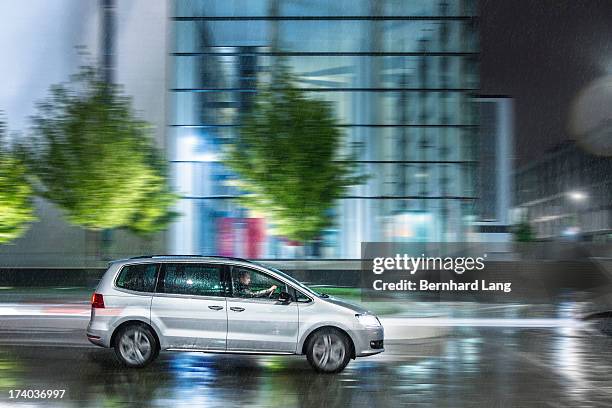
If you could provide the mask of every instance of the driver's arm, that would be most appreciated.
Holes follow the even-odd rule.
[[[253,291],[250,292],[251,296],[256,297],[261,297],[265,296],[269,294],[269,289],[263,289],[265,290]]]
[[[249,297],[264,297],[269,295],[272,294],[277,287],[276,285],[272,285],[270,288],[257,291],[251,291],[250,289],[246,288],[241,292],[245,294]]]

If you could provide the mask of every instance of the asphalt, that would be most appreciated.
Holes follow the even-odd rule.
[[[450,407],[608,407],[612,404],[612,337],[596,331],[564,324],[527,327],[496,319],[488,325],[477,324],[477,318],[470,324],[448,324],[441,336],[418,339],[399,339],[388,342],[385,353],[352,361],[341,374],[324,375],[313,372],[303,357],[220,355],[193,353],[164,353],[151,365],[143,369],[126,369],[117,364],[112,351],[90,345],[82,334],[87,316],[6,316],[0,316],[0,406],[55,406],[80,407],[121,406],[166,407],[218,406],[229,407],[257,406],[276,407],[390,407],[405,406]],[[10,399],[10,390],[66,390],[62,399]]]

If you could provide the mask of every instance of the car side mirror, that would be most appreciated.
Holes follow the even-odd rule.
[[[290,294],[286,292],[282,291],[283,292],[280,292],[278,300],[283,303],[290,303],[292,299]]]

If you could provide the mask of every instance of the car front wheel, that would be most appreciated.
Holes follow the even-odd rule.
[[[124,327],[118,334],[114,345],[115,353],[122,364],[128,367],[140,368],[145,366],[152,362],[157,356],[159,348],[155,337],[149,328],[141,324],[135,324]]]
[[[307,358],[312,367],[318,372],[329,373],[337,373],[343,370],[351,359],[351,351],[350,340],[347,335],[337,329],[329,328],[325,328],[315,333],[309,340],[307,347]]]

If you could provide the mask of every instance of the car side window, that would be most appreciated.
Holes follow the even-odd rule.
[[[116,280],[115,285],[119,288],[140,292],[154,292],[157,272],[158,264],[148,263],[143,264],[127,265],[123,267]]]
[[[306,303],[311,302],[311,299],[307,296],[301,292],[297,290],[293,290],[295,291],[294,296],[297,302],[302,303]]]
[[[252,269],[234,266],[231,273],[233,294],[234,297],[245,298],[259,298],[277,300],[281,291],[288,291],[285,283],[266,274]]]
[[[222,265],[191,263],[177,264],[169,263],[164,265],[161,278],[156,292],[170,294],[179,294],[203,296],[225,296],[221,283]]]

